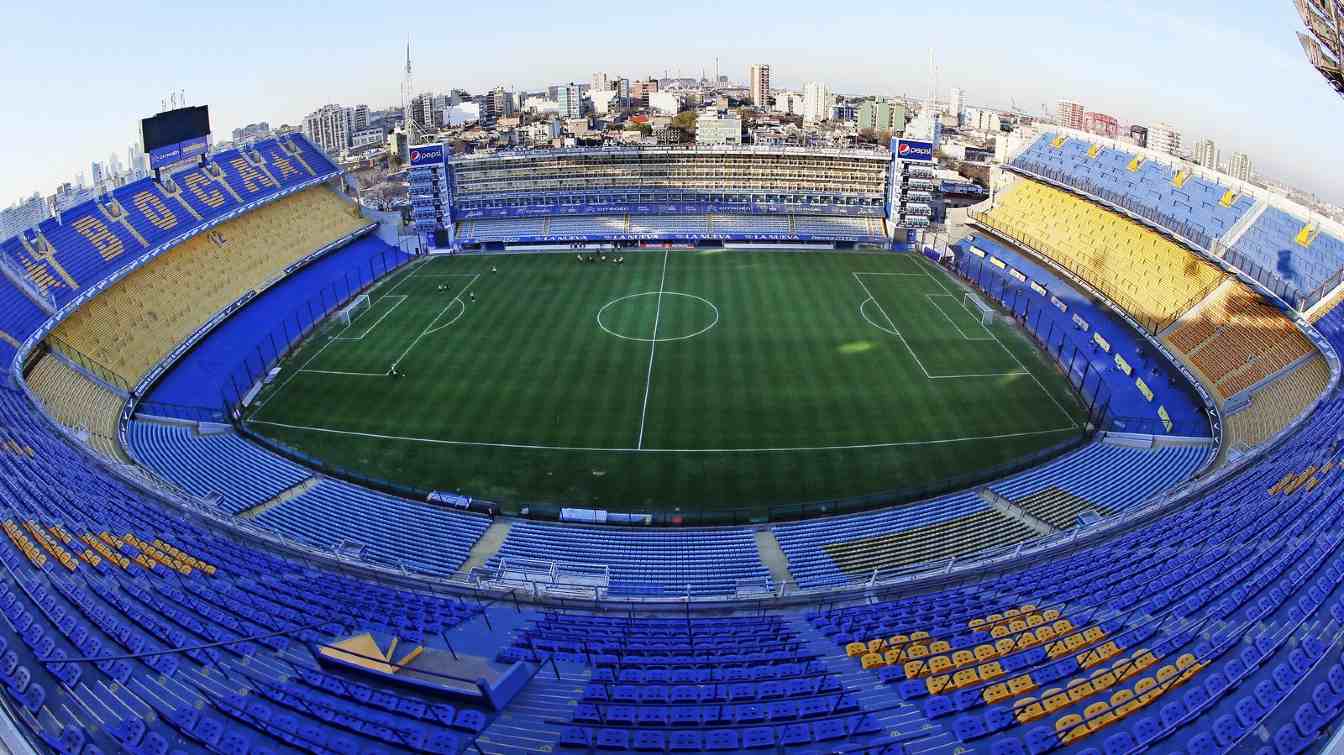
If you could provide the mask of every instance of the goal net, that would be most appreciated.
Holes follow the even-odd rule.
[[[371,308],[371,303],[368,294],[361,294],[343,308],[337,312],[335,319],[343,325],[349,327],[352,322]]]
[[[970,312],[979,314],[982,326],[987,328],[992,324],[994,317],[994,312],[993,308],[972,294],[966,293],[964,297],[964,305]]]

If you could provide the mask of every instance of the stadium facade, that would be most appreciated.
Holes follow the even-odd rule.
[[[1288,202],[1173,160],[1073,131],[1044,134],[1011,160],[1009,187],[974,216],[979,229],[948,258],[968,283],[1030,323],[1022,301],[1042,301],[1094,345],[1047,351],[1066,370],[1089,353],[1111,358],[1110,339],[1074,320],[1080,306],[1116,314],[1156,359],[1173,361],[1198,379],[1225,430],[1218,441],[1120,432],[1023,476],[916,507],[760,528],[658,530],[502,522],[437,501],[407,500],[322,475],[250,444],[220,422],[157,416],[144,393],[181,358],[213,348],[188,391],[233,359],[257,360],[257,380],[329,313],[410,259],[375,238],[329,159],[299,135],[213,155],[78,206],[0,244],[0,353],[10,370],[0,394],[4,545],[0,581],[0,678],[12,752],[485,751],[734,751],[745,748],[866,752],[1334,752],[1344,699],[1344,552],[1341,462],[1344,233]],[[816,235],[825,240],[892,245],[901,219],[896,184],[922,193],[922,144],[887,155],[727,151],[507,154],[484,157],[413,156],[413,216],[427,248],[631,237],[633,218],[730,216],[747,227],[781,217],[876,222],[881,232]],[[289,343],[253,344],[226,324],[248,316],[282,320]],[[618,233],[548,233],[547,222],[569,217],[626,219]],[[716,232],[652,230],[656,238],[722,240]],[[491,562],[474,561],[473,547],[502,539]],[[511,223],[488,241],[472,225]]]

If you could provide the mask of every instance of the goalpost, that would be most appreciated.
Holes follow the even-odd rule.
[[[350,303],[337,312],[335,319],[345,327],[349,327],[353,321],[366,312],[371,308],[370,297],[366,294],[360,294]]]
[[[992,323],[994,319],[994,311],[992,307],[982,301],[976,296],[970,293],[965,293],[964,298],[964,305],[969,311],[979,313],[982,326],[988,328]]]

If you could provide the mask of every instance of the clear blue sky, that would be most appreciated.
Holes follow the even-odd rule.
[[[927,93],[929,47],[937,49],[941,96],[952,86],[962,86],[971,104],[1017,105],[1034,112],[1062,97],[1077,99],[1126,123],[1166,119],[1185,130],[1187,140],[1208,135],[1225,151],[1248,150],[1260,169],[1344,204],[1344,104],[1305,61],[1294,35],[1300,27],[1290,0],[1235,0],[1177,3],[1137,0],[1012,3],[965,0],[956,6],[922,9],[906,3],[691,2],[673,10],[648,4],[538,2],[428,4],[433,10],[410,18],[388,6],[343,0],[278,4],[245,0],[210,10],[182,4],[72,0],[67,4],[16,3],[3,13],[8,39],[0,53],[5,82],[0,142],[7,146],[0,174],[0,207],[36,189],[46,191],[115,151],[123,160],[139,117],[155,112],[168,92],[185,88],[191,104],[209,103],[217,135],[249,122],[292,123],[323,103],[387,105],[398,101],[404,42],[413,38],[417,89],[465,88],[474,92],[499,84],[529,89],[564,81],[587,81],[595,69],[631,76],[711,73],[718,55],[722,72],[741,81],[750,62],[769,62],[777,87],[821,79],[840,93]]]

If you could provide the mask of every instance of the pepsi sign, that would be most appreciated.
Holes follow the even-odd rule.
[[[436,164],[442,164],[444,161],[444,149],[442,144],[433,144],[431,145],[423,145],[411,147],[409,152],[410,162],[412,166]]]
[[[932,162],[934,150],[933,143],[901,139],[897,141],[896,155],[899,159],[913,161]]]

